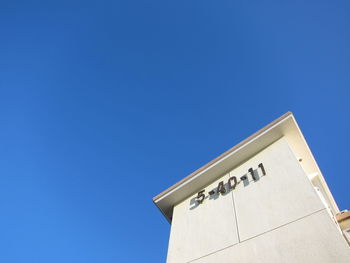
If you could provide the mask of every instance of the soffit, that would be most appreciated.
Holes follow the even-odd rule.
[[[174,206],[212,182],[227,172],[233,169],[271,144],[282,137],[285,136],[296,157],[304,160],[300,163],[307,175],[315,172],[319,173],[322,179],[322,175],[306,142],[291,112],[288,112],[268,125],[210,162],[200,168],[153,198],[153,201],[170,223]],[[331,201],[334,211],[338,209],[325,181],[323,180],[328,196]]]

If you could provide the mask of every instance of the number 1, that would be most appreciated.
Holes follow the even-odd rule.
[[[266,173],[265,168],[264,167],[262,163],[261,162],[258,166],[262,171],[262,172],[265,177]]]

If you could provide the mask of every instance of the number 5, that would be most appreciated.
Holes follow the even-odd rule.
[[[197,198],[197,202],[200,204],[204,201],[205,195],[204,194],[205,190],[200,190],[202,191],[198,192],[198,194],[196,198]]]

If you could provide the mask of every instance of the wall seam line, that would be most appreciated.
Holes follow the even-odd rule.
[[[238,243],[241,243],[240,238],[238,223],[237,215],[236,212],[236,208],[234,198],[234,191],[232,191],[232,196],[231,194],[233,206],[233,210],[236,226],[237,235],[238,239]],[[230,179],[230,174],[229,177]]]
[[[278,229],[293,223],[301,220],[318,213],[322,211],[326,210],[326,208],[322,208],[322,209],[315,211],[309,214],[296,219],[287,223],[281,225],[270,230],[264,232],[257,235],[244,240],[238,243],[234,244],[228,246],[218,250],[205,255],[200,257],[186,262],[187,263],[193,262],[197,260],[201,259],[216,253],[222,251],[226,249],[237,245],[243,243],[247,241],[255,238],[270,232],[272,232]]]

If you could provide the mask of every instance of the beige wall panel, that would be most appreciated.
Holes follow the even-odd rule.
[[[269,232],[233,246],[193,261],[193,263],[219,263],[223,262],[228,263],[300,263],[346,263],[350,262],[350,250],[326,211],[322,210],[309,216],[286,225]]]
[[[243,241],[310,214],[324,208],[324,206],[317,195],[295,156],[288,145],[286,139],[282,138],[256,155],[248,161],[232,171],[230,175],[239,177],[247,173],[248,169],[252,167],[257,172],[260,177],[259,181],[253,181],[251,176],[248,173],[249,184],[245,185],[241,182],[237,188],[232,192],[236,210],[240,240]],[[262,176],[261,169],[256,169],[258,168],[259,163],[263,163],[267,174],[266,176]]]
[[[184,263],[207,254],[237,243],[238,241],[237,234],[237,230],[234,213],[232,196],[230,192],[224,195],[215,195],[210,198],[206,198],[202,204],[196,206],[195,199],[197,193],[179,204],[175,207],[173,217],[169,245],[167,263]],[[209,191],[217,187],[218,183],[221,181],[227,182],[228,178],[228,173],[221,178],[205,188],[207,196]]]

